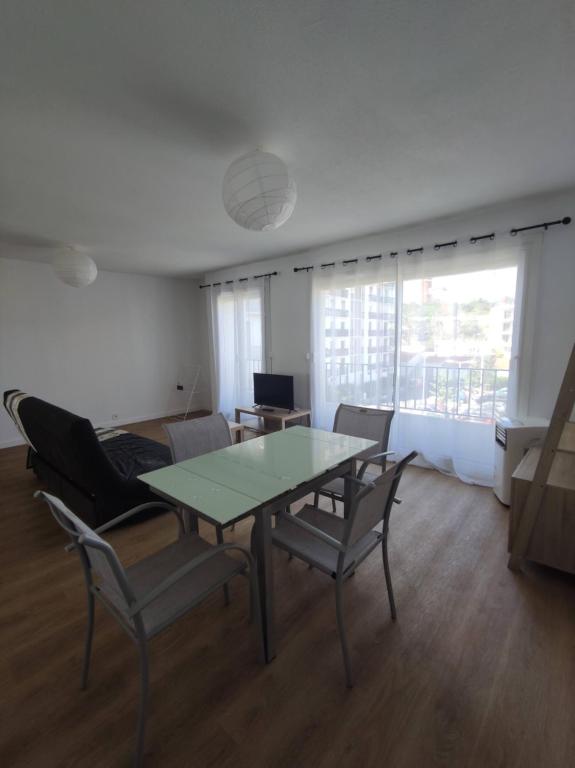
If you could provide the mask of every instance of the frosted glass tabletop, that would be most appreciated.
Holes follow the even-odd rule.
[[[244,495],[225,485],[208,480],[198,475],[193,475],[177,465],[172,465],[139,476],[139,479],[164,496],[177,503],[196,510],[207,517],[219,523],[225,524],[240,517],[259,505],[259,501],[253,497]]]
[[[375,446],[376,442],[339,433],[331,432],[315,428],[300,426],[290,427],[289,431],[290,435],[313,440],[318,440],[326,442],[346,448],[357,451],[358,440],[362,442],[365,446],[362,450]]]
[[[316,477],[371,447],[378,445],[375,441],[331,433],[298,426],[253,439],[139,476],[141,480],[160,493],[224,525],[266,502]]]
[[[209,456],[218,454],[231,462],[253,471],[259,476],[263,475],[273,477],[288,483],[288,487],[292,488],[319,475],[365,450],[376,445],[374,441],[340,435],[333,435],[333,440],[329,433],[304,427],[293,427],[286,430],[249,440],[243,443],[221,450]],[[313,431],[316,435],[308,435]],[[189,468],[194,469],[191,462]]]
[[[217,483],[222,483],[238,492],[263,502],[275,497],[288,490],[293,486],[289,480],[276,477],[257,471],[251,467],[231,460],[219,450],[196,458],[180,462],[177,466],[186,471]]]

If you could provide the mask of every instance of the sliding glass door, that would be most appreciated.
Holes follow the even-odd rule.
[[[402,409],[480,419],[491,419],[505,413],[507,409],[517,281],[517,265],[479,271],[439,274],[403,280],[399,401]]]

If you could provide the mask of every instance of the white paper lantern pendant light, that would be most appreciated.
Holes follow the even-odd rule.
[[[297,196],[295,183],[285,163],[276,155],[256,149],[240,157],[229,166],[223,181],[223,200],[226,211],[236,223],[246,229],[257,231],[275,230],[287,221],[293,212]]]
[[[68,285],[75,287],[81,287],[89,285],[96,279],[98,271],[95,262],[86,254],[76,250],[70,247],[63,250],[53,259],[52,264],[55,273],[60,280]]]

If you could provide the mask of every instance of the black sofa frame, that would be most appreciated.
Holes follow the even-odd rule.
[[[169,447],[152,440],[127,432],[100,440],[89,419],[81,417],[33,396],[25,396],[17,390],[9,390],[4,393],[4,404],[10,416],[15,418],[8,405],[15,395],[20,395],[16,424],[29,444],[27,464],[49,491],[60,498],[77,515],[92,527],[97,527],[138,505],[160,500],[136,476],[172,463]]]

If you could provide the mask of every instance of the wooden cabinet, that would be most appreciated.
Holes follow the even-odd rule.
[[[545,489],[542,506],[534,527],[525,557],[530,560],[575,574],[575,424],[567,422],[554,459]],[[508,547],[511,552],[514,537],[541,452],[541,448],[537,447],[529,450],[512,475],[512,495]]]

